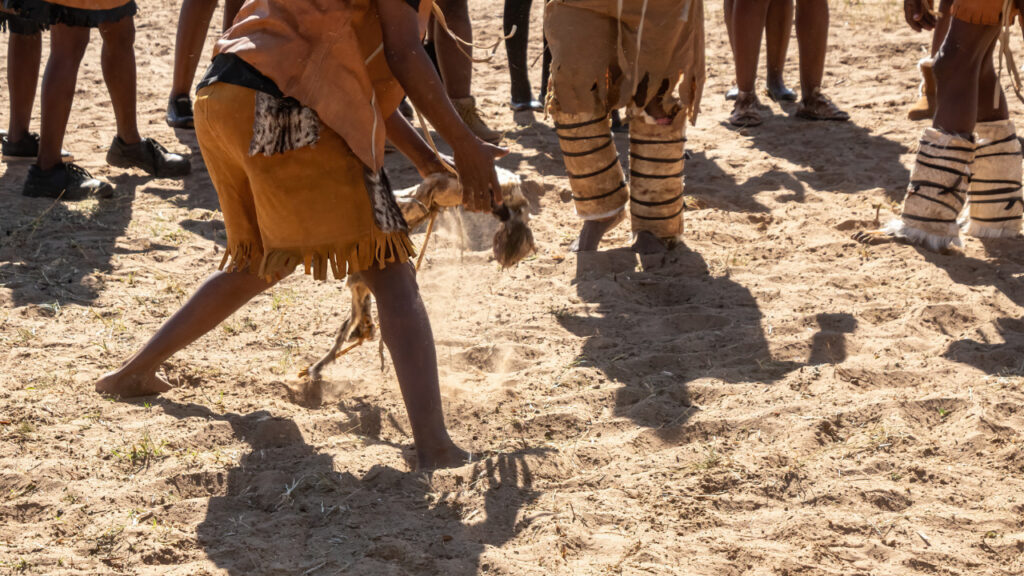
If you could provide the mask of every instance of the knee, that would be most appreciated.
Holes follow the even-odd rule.
[[[373,267],[360,273],[367,286],[376,299],[385,306],[389,306],[403,302],[412,302],[419,298],[419,292],[415,269],[410,261],[402,264],[392,263],[381,269]]]
[[[51,36],[51,51],[48,65],[64,65],[77,67],[83,57],[89,42],[89,34],[87,29],[76,29],[58,33],[55,26]]]
[[[958,47],[954,46],[947,46],[945,43],[934,58],[932,69],[935,78],[937,82],[943,85],[948,85],[949,81],[967,74],[972,63],[969,58],[965,58],[964,51]]]
[[[103,46],[104,50],[126,51],[134,49],[135,33],[134,18],[128,17],[109,26],[101,26],[100,31],[103,41]]]

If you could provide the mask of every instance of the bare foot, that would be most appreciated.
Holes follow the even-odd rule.
[[[596,251],[604,235],[615,227],[625,219],[625,211],[623,210],[613,216],[606,219],[596,220],[588,220],[584,222],[579,236],[570,246],[571,252],[581,252]]]
[[[776,79],[768,79],[767,84],[767,92],[770,98],[776,102],[793,102],[797,100],[797,95],[787,87],[781,77]]]
[[[461,449],[453,443],[449,441],[449,445],[439,450],[424,450],[422,451],[417,448],[417,469],[420,471],[426,471],[435,469],[459,467],[468,463],[472,462],[472,454]]]
[[[95,384],[95,390],[99,393],[125,398],[154,395],[158,395],[171,389],[171,385],[153,372],[137,373],[124,373],[120,370],[103,375]]]
[[[636,235],[632,248],[634,252],[643,255],[661,254],[669,251],[669,246],[664,242],[648,231],[639,231]]]
[[[874,245],[895,242],[899,240],[898,238],[891,235],[882,230],[872,230],[868,231],[860,231],[852,235],[852,238],[856,241],[863,244]]]

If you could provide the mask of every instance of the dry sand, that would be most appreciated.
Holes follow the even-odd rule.
[[[1020,240],[966,241],[965,255],[931,255],[904,245],[864,247],[849,240],[851,233],[888,218],[901,199],[921,126],[905,120],[905,108],[916,98],[916,62],[929,38],[905,30],[898,1],[835,2],[825,91],[853,115],[850,124],[813,124],[790,118],[778,105],[764,127],[736,132],[723,124],[731,75],[719,3],[708,5],[709,78],[703,116],[691,132],[688,194],[703,207],[687,212],[686,244],[657,267],[639,269],[621,228],[609,237],[607,251],[580,259],[566,250],[577,227],[550,120],[514,116],[503,107],[508,91],[503,50],[476,70],[475,85],[488,120],[506,132],[513,153],[500,163],[532,180],[538,255],[505,273],[489,258],[485,221],[469,220],[470,241],[463,254],[449,219],[427,257],[420,284],[434,324],[448,418],[455,439],[480,455],[472,465],[426,477],[408,472],[411,440],[392,369],[381,372],[376,345],[365,345],[328,370],[328,402],[318,411],[289,404],[280,386],[327,348],[349,304],[342,286],[291,277],[164,366],[176,388],[162,398],[116,403],[93,394],[90,382],[136,349],[221,260],[225,237],[215,193],[199,157],[187,181],[154,180],[104,167],[102,155],[114,131],[95,38],[84,63],[66,144],[86,167],[118,184],[115,199],[64,205],[19,196],[25,167],[0,167],[0,546],[0,572],[34,574],[390,575],[394,574],[993,575],[1024,573],[1023,356],[1024,255]],[[169,85],[177,2],[147,1],[138,19],[139,101],[143,130],[178,151],[197,150],[192,135],[166,129],[161,118]],[[498,1],[473,0],[479,39],[495,38],[501,20]],[[403,187],[416,181],[407,165],[392,157],[393,178]],[[787,78],[797,84],[795,42]]]

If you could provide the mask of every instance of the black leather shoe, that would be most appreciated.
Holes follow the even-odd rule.
[[[188,95],[182,95],[177,97],[173,97],[169,100],[166,117],[166,122],[171,128],[194,129],[194,116],[191,99]]]
[[[16,142],[10,142],[6,133],[0,136],[0,147],[2,147],[2,159],[6,162],[16,162],[33,161],[38,157],[39,145],[39,134],[30,132],[25,134]],[[68,151],[61,149],[61,160],[64,162],[70,162],[75,159]]]
[[[131,145],[125,143],[120,137],[115,137],[106,157],[107,164],[121,168],[139,168],[151,175],[160,178],[171,178],[182,177],[189,174],[191,170],[189,158],[170,152],[154,140],[149,138],[142,139],[139,143]]]
[[[113,189],[110,184],[93,178],[87,170],[73,163],[59,165],[49,170],[43,170],[34,164],[29,168],[22,192],[24,196],[39,198],[50,198],[68,201],[76,201],[91,197],[108,198],[113,195]]]

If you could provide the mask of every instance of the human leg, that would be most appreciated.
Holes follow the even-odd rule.
[[[157,394],[169,390],[170,386],[155,375],[160,364],[213,329],[257,295],[275,284],[246,271],[225,273],[218,271],[208,278],[190,298],[181,309],[168,319],[147,343],[118,369],[101,377],[95,384],[95,391],[122,397],[130,397]]]
[[[735,0],[724,0],[723,10],[724,12],[724,19],[731,50],[735,59],[735,50],[732,25],[734,5]],[[726,100],[735,100],[738,95],[738,90],[734,84],[727,92],[725,96]]]
[[[52,169],[61,163],[61,149],[74,97],[79,67],[89,41],[90,29],[56,24],[50,30],[51,51],[43,76],[41,99],[40,144],[37,165],[44,170]]]
[[[607,114],[595,119],[592,114],[567,114],[556,110],[552,113],[564,160],[577,215],[583,220],[580,235],[571,248],[575,251],[593,251],[597,249],[604,235],[624,219],[624,209],[629,197],[629,191],[611,132],[610,118]]]
[[[935,60],[933,68],[937,84],[937,100],[933,127],[942,131],[970,138],[978,118],[979,108],[979,88],[986,55],[990,55],[999,33],[998,25],[973,24],[955,18]],[[989,95],[994,94],[990,87]]]
[[[174,128],[193,128],[193,115],[190,94],[193,82],[202,53],[209,25],[216,7],[216,0],[183,0],[179,15],[176,37],[172,83],[169,99],[167,115],[167,123]]]
[[[528,73],[527,58],[529,38],[529,32],[530,10],[533,0],[505,0],[503,20],[506,50],[508,61],[511,85],[511,101],[513,109],[520,110],[535,109],[534,104],[539,104],[534,101]]]
[[[768,12],[769,0],[734,0],[732,11],[732,41],[737,92],[736,104],[729,120],[735,126],[757,126],[762,122],[759,110],[761,106],[755,93],[757,68],[762,37]]]
[[[118,21],[103,23],[98,27],[103,41],[101,56],[101,64],[103,75],[111,100],[117,127],[117,137],[127,144],[135,144],[141,141],[137,123],[137,108],[136,104],[137,92],[136,64],[134,50],[135,32],[134,17],[128,16]]]
[[[775,101],[795,101],[796,97],[795,93],[786,87],[783,76],[794,17],[794,7],[793,0],[770,0],[767,13],[765,30],[766,42],[767,85],[769,96]]]
[[[685,162],[685,118],[680,118],[670,124],[655,123],[634,114],[630,124],[630,212],[635,239],[634,248],[639,253],[649,253],[663,251],[678,242],[683,232],[683,173]]]
[[[476,101],[471,92],[472,72],[473,63],[471,58],[473,51],[472,46],[459,43],[446,32],[439,21],[435,21],[433,35],[440,73],[448,95],[463,120],[475,135],[485,141],[492,143],[498,143],[502,137],[500,133],[489,128],[480,116]],[[437,3],[445,17],[449,30],[467,43],[473,43],[472,25],[469,13],[468,0],[438,0]]]
[[[150,138],[143,139],[139,133],[137,121],[137,90],[136,63],[134,51],[135,29],[134,16],[127,16],[117,21],[101,23],[99,29],[103,42],[101,65],[116,120],[117,134],[107,155],[108,164],[122,168],[137,167],[156,177],[180,177],[190,173],[190,164],[187,158],[170,152]]]
[[[0,17],[0,25],[5,24],[10,34],[8,45],[7,71],[9,102],[10,102],[9,131],[1,134],[3,160],[7,162],[26,161],[36,161],[39,151],[39,134],[30,132],[31,116],[35,98],[41,60],[42,36],[42,26],[25,18],[11,15]],[[68,162],[73,160],[73,155],[61,149],[61,161]]]
[[[978,95],[984,59],[991,56],[992,47],[998,35],[999,25],[972,24],[955,18],[935,60],[934,68],[937,84],[937,107],[932,127],[924,131],[900,218],[889,223],[881,232],[891,237],[897,237],[939,251],[960,243],[957,219],[964,205],[968,193],[977,146],[973,134],[978,116]],[[1006,197],[1006,209],[1016,209],[1016,203],[1011,201],[1013,190],[1000,190],[1004,186],[992,187],[989,181],[1002,179],[989,177],[975,184],[976,198],[989,193],[1002,201]],[[859,240],[872,241],[879,239],[877,234],[863,234]],[[1020,167],[1009,179],[1018,178]]]
[[[31,34],[19,34],[11,30],[8,42],[7,69],[8,92],[10,100],[10,111],[7,140],[16,144],[29,133],[30,121],[35,98],[41,60],[42,34],[38,32]]]
[[[798,117],[811,120],[828,120],[845,121],[849,119],[849,115],[841,110],[824,95],[821,90],[823,78],[830,16],[827,0],[796,0],[796,30],[800,60],[801,100],[797,113]]]
[[[456,446],[449,436],[445,425],[439,386],[435,346],[428,315],[419,294],[414,267],[409,263],[387,265],[384,269],[371,268],[360,273],[376,298],[382,339],[390,351],[403,398],[408,414],[416,447],[419,469],[426,469],[459,465],[467,461],[470,455]]]
[[[1021,147],[1013,122],[1009,118],[1006,99],[994,68],[992,51],[996,48],[994,42],[983,58],[979,81],[977,123],[975,127],[975,154],[968,191],[968,212],[965,233],[977,237],[1001,237],[1018,235],[1021,230],[1021,219],[1024,212],[1024,198],[1021,187],[1022,174]]]

